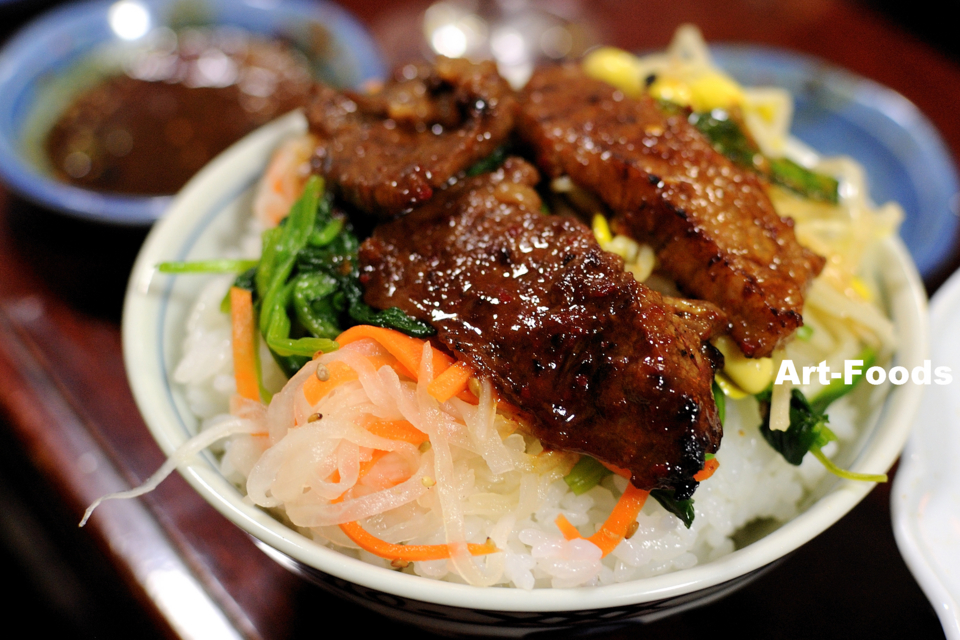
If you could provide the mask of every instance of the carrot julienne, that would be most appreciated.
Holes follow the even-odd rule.
[[[341,333],[336,340],[342,346],[366,338],[374,340],[394,356],[409,378],[416,380],[423,351],[424,340],[412,337],[395,330],[367,325],[357,325]],[[433,369],[435,378],[428,386],[428,393],[441,403],[455,396],[473,403],[477,402],[475,396],[469,391],[468,383],[474,372],[464,361],[454,361],[451,357],[439,350],[431,347]]]
[[[342,346],[364,338],[370,338],[377,342],[391,354],[410,372],[414,374],[414,380],[418,371],[423,351],[423,340],[414,338],[395,330],[367,325],[357,325],[341,333],[337,338],[337,342]],[[434,376],[439,375],[453,364],[453,359],[437,349],[431,349],[433,356],[433,366]]]
[[[373,435],[396,441],[403,441],[418,447],[428,440],[428,436],[405,420],[384,420],[368,416],[364,423],[365,428]],[[374,450],[370,459],[360,463],[358,478],[362,478],[389,452],[380,450]],[[397,482],[403,481],[398,479]]]
[[[711,477],[719,466],[719,461],[715,458],[711,458],[705,462],[703,469],[695,474],[692,478],[698,482],[702,482]]]
[[[355,371],[342,361],[335,361],[327,365],[329,375],[327,379],[322,381],[315,376],[307,379],[303,386],[303,392],[306,399],[311,405],[315,404],[334,389],[344,383],[358,379],[358,375]],[[400,375],[409,376],[407,370],[393,356],[371,356],[367,358],[377,370],[387,365],[392,368]]]
[[[571,540],[583,537],[575,527],[561,514],[556,518],[555,523],[559,530],[566,540]]]
[[[369,533],[362,528],[358,522],[350,522],[339,525],[342,531],[356,544],[362,549],[382,558],[390,560],[404,560],[410,562],[446,559],[451,557],[451,552],[449,546],[444,544],[432,545],[401,545],[386,542]],[[468,544],[468,549],[471,555],[484,555],[497,552],[498,548],[489,540],[483,544]]]
[[[365,422],[365,426],[368,431],[374,435],[385,438],[407,442],[415,446],[419,446],[428,439],[427,435],[412,425],[409,421],[403,420],[385,420],[373,417],[368,417]]]
[[[632,483],[627,486],[610,515],[599,530],[587,539],[601,549],[603,557],[608,556],[626,536],[630,526],[637,518],[645,502],[649,492],[635,488]],[[554,521],[566,540],[580,539],[584,538],[561,513]]]
[[[439,402],[445,402],[452,397],[457,396],[468,389],[468,383],[473,374],[472,369],[464,361],[458,361],[438,375],[430,383],[427,388],[428,393]]]
[[[252,302],[252,292],[238,287],[232,287],[230,291],[231,318],[232,330],[232,346],[234,365],[234,370],[237,392],[240,396],[251,400],[260,401],[255,340],[256,326]]]
[[[617,475],[625,478],[629,480],[631,477],[630,471],[624,468],[618,467],[608,463],[600,461],[604,466],[612,472]]]
[[[374,450],[371,455],[370,459],[360,463],[359,468],[358,479],[363,477],[389,452],[381,450]],[[340,482],[339,472],[335,470],[334,475],[336,476],[333,482]]]
[[[430,545],[406,545],[389,543],[380,539],[363,529],[359,522],[354,521],[339,525],[340,529],[360,548],[376,556],[393,561],[398,560],[410,562],[446,559],[451,557],[450,547],[444,544]],[[468,550],[471,555],[485,555],[499,551],[494,543],[488,539],[484,544],[468,544]],[[389,429],[398,428],[398,424],[406,421],[379,421]],[[370,469],[361,469],[361,477]],[[342,496],[332,502],[339,502],[343,500]],[[420,432],[410,425],[409,430]],[[400,425],[399,429],[406,429]]]

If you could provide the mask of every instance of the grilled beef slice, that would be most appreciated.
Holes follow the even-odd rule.
[[[716,151],[682,114],[666,115],[649,96],[630,99],[606,83],[587,77],[577,65],[545,67],[536,71],[521,96],[520,135],[534,147],[539,165],[552,176],[569,175],[574,182],[598,195],[615,213],[614,227],[653,246],[662,268],[686,294],[715,303],[731,318],[731,334],[748,357],[766,357],[802,325],[803,289],[822,270],[824,259],[798,244],[791,221],[778,217],[759,176],[738,167]]]
[[[717,353],[705,340],[726,320],[712,304],[674,306],[624,272],[621,258],[601,250],[587,226],[570,217],[542,215],[540,198],[532,187],[538,180],[537,170],[524,161],[512,158],[498,171],[459,182],[408,215],[378,227],[359,251],[366,303],[379,308],[397,307],[437,328],[439,340],[483,376],[490,376],[500,395],[526,412],[532,431],[546,446],[588,454],[617,467],[628,469],[637,488],[674,488],[679,499],[691,495],[697,484],[691,477],[704,466],[704,453],[717,451],[722,433],[711,389]]]
[[[347,200],[361,208],[387,218],[429,200],[435,190],[443,188],[457,175],[493,152],[510,135],[514,124],[516,102],[512,89],[498,74],[492,62],[474,63],[440,57],[434,66],[408,64],[398,70],[394,80],[373,96],[337,91],[321,85],[316,88],[307,112],[311,130],[320,141],[313,161],[315,171],[330,180]]]

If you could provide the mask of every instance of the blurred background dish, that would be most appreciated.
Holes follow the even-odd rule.
[[[302,102],[312,77],[339,86],[353,86],[384,74],[376,47],[363,28],[348,13],[334,4],[296,0],[269,2],[214,0],[187,3],[174,0],[124,0],[66,5],[35,20],[12,39],[0,54],[0,177],[20,195],[44,207],[80,217],[117,224],[148,224],[160,216],[172,195],[194,171],[236,139]]]

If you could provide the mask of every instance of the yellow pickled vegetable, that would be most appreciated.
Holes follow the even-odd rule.
[[[732,339],[727,336],[721,336],[714,340],[713,345],[724,355],[724,364],[723,373],[743,391],[752,395],[763,391],[769,384],[773,377],[773,362],[771,358],[747,358]]]
[[[650,94],[655,98],[686,106],[690,105],[692,96],[689,85],[682,81],[676,79],[660,76],[649,88]]]
[[[623,235],[617,234],[610,242],[605,245],[601,244],[602,248],[608,251],[616,254],[623,258],[628,263],[632,263],[636,261],[640,252],[640,245],[633,239]]]
[[[718,385],[726,396],[736,400],[749,396],[749,394],[740,388],[721,372],[715,375],[715,380]]]
[[[602,214],[597,213],[593,216],[592,223],[592,230],[598,243],[602,246],[612,241],[612,233],[607,220]]]
[[[636,96],[643,92],[643,81],[637,59],[634,55],[621,49],[610,47],[603,47],[593,51],[586,56],[582,63],[583,69],[589,76],[606,82],[616,87],[628,95]]]
[[[728,77],[720,73],[711,72],[700,76],[689,83],[690,104],[695,111],[703,112],[718,108],[727,109],[742,104],[744,100],[744,93],[738,84]]]

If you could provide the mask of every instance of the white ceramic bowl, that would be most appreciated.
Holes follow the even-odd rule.
[[[903,557],[936,611],[948,640],[960,640],[960,536],[956,525],[960,510],[960,467],[956,464],[960,451],[960,399],[957,394],[957,378],[960,374],[960,272],[956,272],[941,288],[932,299],[930,319],[934,352],[932,366],[949,366],[954,380],[948,385],[935,385],[928,389],[914,423],[914,429],[901,460],[891,497],[895,538]]]
[[[716,561],[681,571],[628,583],[590,588],[521,590],[504,588],[480,588],[441,582],[375,567],[325,548],[281,524],[264,511],[244,502],[240,493],[220,473],[211,455],[199,456],[181,467],[181,473],[215,508],[262,543],[262,547],[281,563],[340,594],[384,613],[437,631],[516,635],[529,631],[655,615],[708,602],[740,586],[756,573],[806,543],[841,518],[871,490],[873,484],[829,479],[805,502],[799,516],[756,541]],[[159,445],[169,454],[194,433],[198,422],[188,409],[181,389],[171,383],[170,374],[179,358],[185,317],[204,278],[172,277],[159,274],[154,266],[161,261],[217,257],[240,237],[250,204],[252,186],[264,170],[271,150],[284,138],[303,130],[306,121],[297,113],[258,130],[223,154],[190,182],[149,237],[135,265],[126,298],[123,323],[123,342],[126,366],[137,403]],[[912,368],[927,358],[926,299],[914,266],[899,239],[884,241],[879,261],[883,291],[902,342],[895,364]],[[839,462],[856,471],[888,470],[902,449],[923,388],[906,384],[892,389],[875,424],[839,455]]]

